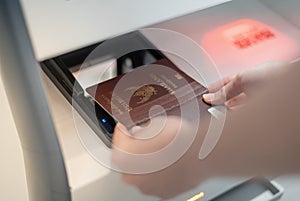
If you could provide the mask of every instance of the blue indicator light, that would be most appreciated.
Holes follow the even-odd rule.
[[[101,119],[102,122],[105,123],[108,121],[105,119]]]

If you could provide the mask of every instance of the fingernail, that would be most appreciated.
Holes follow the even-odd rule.
[[[208,102],[212,102],[214,99],[214,94],[208,93],[210,94],[205,94],[203,95],[203,99]]]

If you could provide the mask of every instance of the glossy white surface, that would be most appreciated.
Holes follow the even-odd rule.
[[[227,1],[228,0],[203,0],[199,1],[193,0],[166,0],[162,1],[158,0],[147,1],[133,0],[128,1],[110,0],[21,0],[26,19],[36,56],[39,61],[52,57],[57,56],[63,53],[83,47],[93,43],[99,42],[113,36],[143,27],[192,12]]]

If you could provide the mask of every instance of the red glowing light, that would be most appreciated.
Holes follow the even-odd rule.
[[[249,21],[241,21],[237,24],[233,24],[232,27],[228,27],[228,28],[224,30],[224,35],[237,47],[241,49],[249,48],[250,47],[258,43],[271,39],[275,37],[275,34],[267,27],[257,24],[250,23]]]
[[[205,34],[201,42],[201,46],[203,47],[213,60],[222,74],[226,75],[233,74],[243,69],[259,65],[271,61],[287,62],[299,57],[300,49],[296,42],[286,34],[266,24],[250,19],[242,19],[235,22],[214,29]]]

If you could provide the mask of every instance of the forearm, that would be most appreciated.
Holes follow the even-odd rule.
[[[279,82],[275,82],[270,86],[259,92],[255,99],[250,101],[246,107],[236,112],[227,114],[225,124],[221,138],[212,153],[204,160],[199,162],[207,171],[206,172],[212,176],[227,175],[274,174],[300,172],[299,155],[300,150],[300,109],[299,105],[300,101],[300,96],[298,87],[300,84],[298,77],[300,74],[298,69],[294,69]]]

